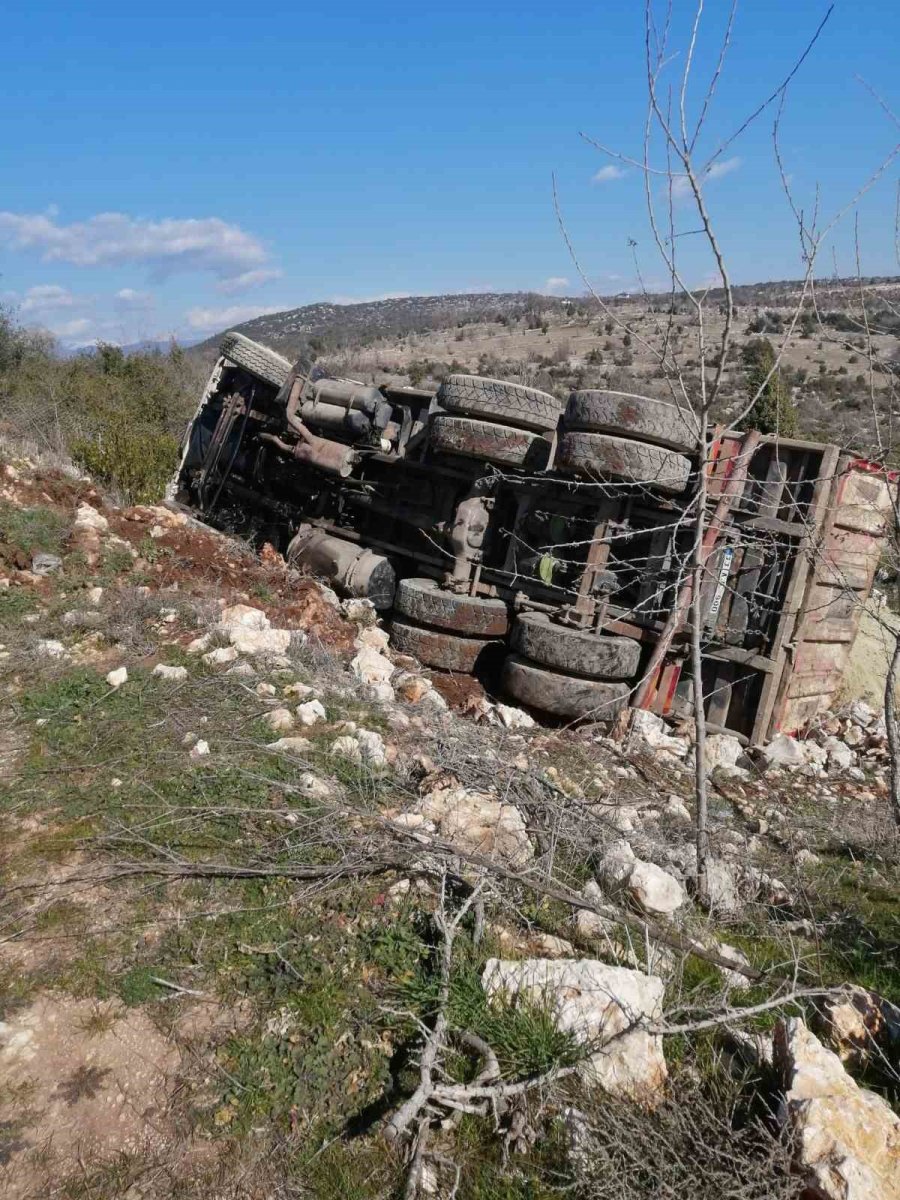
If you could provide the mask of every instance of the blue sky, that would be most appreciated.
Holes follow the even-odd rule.
[[[169,335],[197,338],[260,312],[325,300],[345,302],[391,294],[524,289],[570,294],[583,292],[554,215],[550,177],[555,171],[568,229],[588,277],[603,291],[625,290],[636,283],[629,238],[636,240],[642,274],[651,285],[663,278],[648,232],[640,171],[617,166],[581,140],[579,130],[639,156],[644,116],[643,17],[641,0],[573,0],[563,7],[527,0],[334,4],[160,3],[136,5],[11,0],[4,8],[0,176],[0,302],[16,306],[23,320],[52,329],[66,345]],[[823,212],[841,206],[898,141],[898,131],[854,76],[861,75],[899,112],[900,21],[895,0],[839,0],[822,38],[790,89],[782,131],[783,157],[799,202],[808,208],[820,186]],[[769,114],[723,156],[708,186],[709,203],[736,281],[795,277],[800,271],[796,232],[776,178]],[[818,0],[744,0],[702,149],[711,150],[781,78],[828,6]],[[895,162],[859,208],[863,270],[894,274],[893,219],[898,174]],[[707,0],[708,21],[697,52],[700,76],[710,72],[726,0]],[[822,271],[853,269],[852,218],[822,262]],[[681,262],[691,285],[705,280],[710,268],[697,239],[683,238]],[[677,42],[694,7],[675,0]]]

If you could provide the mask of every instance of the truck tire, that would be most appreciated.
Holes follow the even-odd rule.
[[[563,406],[557,398],[543,391],[490,378],[469,375],[453,374],[444,379],[436,394],[437,403],[449,412],[483,418],[539,432],[554,431]]]
[[[640,643],[630,638],[600,635],[596,633],[552,624],[543,613],[524,613],[516,620],[511,639],[511,646],[522,655],[536,662],[567,673],[593,679],[620,680],[632,678],[637,673],[641,651]]]
[[[503,600],[459,595],[442,589],[431,579],[412,578],[401,581],[394,603],[396,611],[420,624],[460,634],[485,637],[502,636],[507,632],[509,621],[506,604]]]
[[[564,429],[574,431],[608,433],[648,442],[675,450],[691,452],[695,448],[696,439],[692,434],[691,414],[673,404],[653,398],[607,390],[574,391],[570,396],[563,418]]]
[[[230,332],[225,334],[220,344],[220,354],[252,375],[278,389],[283,385],[291,369],[291,364],[279,354],[237,332]]]
[[[556,469],[588,477],[616,480],[632,484],[641,484],[661,492],[679,494],[684,491],[690,479],[691,463],[688,458],[672,450],[606,434],[581,432],[565,432],[559,438],[555,464]]]
[[[630,690],[627,684],[613,681],[590,680],[553,671],[512,654],[505,661],[502,674],[502,683],[509,694],[524,705],[562,718],[610,721],[626,706]]]
[[[549,459],[550,442],[534,433],[491,422],[441,414],[431,417],[430,434],[430,446],[436,450],[505,465],[538,471],[545,468]]]
[[[484,651],[497,643],[497,639],[489,639],[460,636],[436,629],[429,629],[401,621],[393,620],[389,639],[396,650],[414,657],[425,665],[459,673],[473,673]]]

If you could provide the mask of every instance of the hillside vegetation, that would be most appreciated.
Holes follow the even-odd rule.
[[[687,298],[612,296],[600,303],[591,297],[555,298],[526,292],[398,298],[344,306],[319,304],[255,318],[234,328],[293,359],[312,352],[334,369],[376,383],[399,380],[435,387],[446,374],[461,371],[517,380],[562,395],[577,388],[611,388],[667,398],[668,387],[656,355],[664,343],[679,360],[689,387],[697,387],[699,359],[696,318]],[[786,335],[779,384],[796,413],[796,436],[835,441],[869,454],[876,450],[876,421],[890,422],[895,374],[900,365],[900,279],[878,277],[864,280],[834,280],[818,284],[797,320],[802,284],[786,281],[740,286],[734,290],[734,336],[717,417],[725,422],[744,407],[753,366],[746,349],[762,336],[778,348]],[[712,291],[705,318],[708,343],[714,346],[724,322],[721,293]],[[211,363],[218,337],[188,352],[199,361]]]
[[[688,389],[698,390],[699,363],[696,320],[685,298],[615,296],[600,304],[593,297],[558,298],[529,293],[488,293],[399,298],[349,305],[317,304],[256,318],[234,328],[293,359],[311,354],[332,371],[379,384],[392,381],[434,387],[450,372],[476,373],[535,385],[562,397],[576,388],[608,388],[668,398],[668,387],[656,355],[664,343],[680,361]],[[188,350],[125,352],[109,344],[71,358],[61,354],[48,335],[21,327],[11,314],[0,312],[0,430],[75,461],[130,501],[157,499],[176,462],[178,445],[222,334]],[[786,344],[771,394],[751,421],[779,415],[781,431],[816,440],[834,441],[865,454],[878,455],[879,433],[891,462],[898,459],[892,447],[896,373],[900,365],[900,279],[875,279],[821,283],[797,320],[800,284],[788,281],[739,287],[735,290],[734,333],[717,418],[726,423],[744,408],[750,384],[786,336]],[[706,316],[706,334],[712,344],[721,332],[724,313],[720,305]]]
[[[203,372],[174,343],[168,352],[125,353],[114,345],[100,344],[95,352],[65,358],[48,335],[23,328],[0,309],[0,432],[33,445],[42,455],[71,460],[129,501],[143,501],[158,498],[173,470],[182,433],[195,403]]]

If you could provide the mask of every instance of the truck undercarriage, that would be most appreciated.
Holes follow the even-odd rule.
[[[539,390],[475,376],[451,375],[435,393],[407,387],[375,387],[332,377],[304,361],[295,364],[235,333],[227,335],[188,435],[170,496],[209,523],[273,545],[292,563],[391,614],[392,643],[436,670],[485,673],[521,703],[563,719],[610,721],[628,704],[676,716],[692,704],[687,635],[690,565],[699,501],[696,423],[690,410],[649,398],[602,391],[573,393],[566,404]],[[705,639],[703,694],[708,726],[759,742],[777,728],[796,728],[832,699],[879,559],[891,503],[885,476],[832,446],[717,429],[706,452],[707,496],[704,581],[699,600]]]

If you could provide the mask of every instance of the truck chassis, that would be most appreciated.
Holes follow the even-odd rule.
[[[435,393],[410,387],[374,387],[331,376],[305,360],[294,364],[237,333],[227,334],[185,442],[170,497],[209,523],[273,545],[293,564],[325,578],[346,595],[366,597],[391,617],[392,643],[435,670],[483,673],[521,703],[564,720],[612,721],[628,704],[670,716],[688,712],[693,702],[686,633],[691,597],[689,566],[696,527],[700,462],[693,414],[660,400],[608,391],[574,392],[565,405],[550,394],[509,382],[464,375],[450,375]],[[834,446],[716,428],[706,452],[707,492],[704,581],[699,599],[705,643],[702,685],[707,726],[758,743],[777,729],[796,729],[829,704],[838,686],[879,559],[891,508],[887,477]]]

